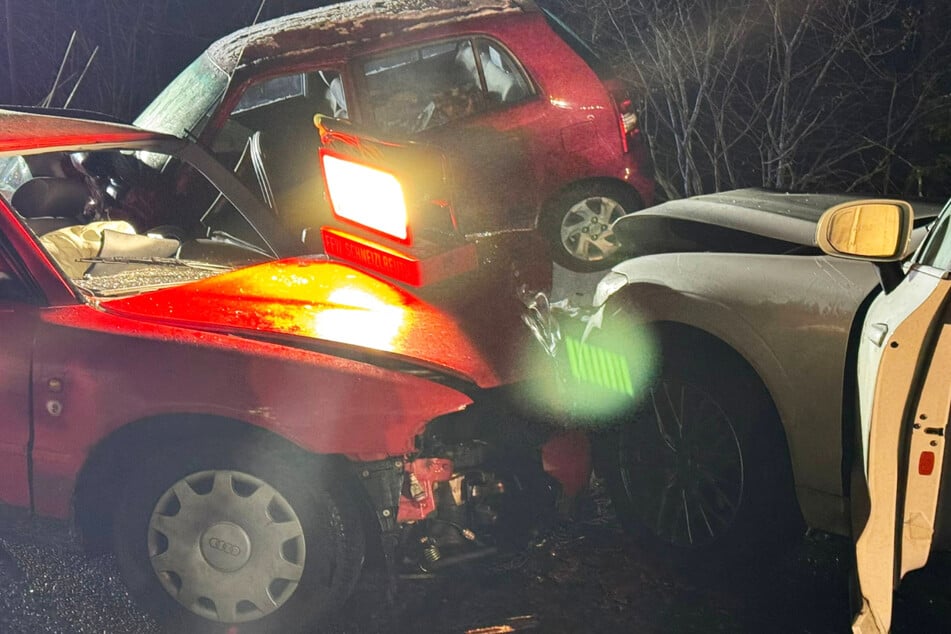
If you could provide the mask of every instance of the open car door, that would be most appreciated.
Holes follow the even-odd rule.
[[[856,541],[856,563],[863,604],[852,628],[856,632],[887,632],[891,621],[893,591],[906,573],[926,565],[938,521],[938,503],[946,442],[945,437],[951,398],[951,318],[947,303],[951,280],[914,273],[890,295],[876,302],[865,324],[864,341],[882,349],[875,379],[868,428],[864,433],[865,472],[869,496],[869,516]]]
[[[872,302],[863,324],[857,360],[859,418],[857,454],[851,484],[853,536],[856,541],[856,568],[862,605],[853,623],[853,632],[886,633],[891,625],[894,592],[905,573],[924,566],[936,545],[947,549],[949,524],[942,521],[941,497],[948,420],[951,406],[951,309],[948,302],[951,295],[951,206],[944,209],[903,273],[898,264],[907,251],[913,219],[912,207],[903,201],[871,200],[840,204],[824,213],[817,227],[817,243],[826,253],[878,262],[885,291]]]

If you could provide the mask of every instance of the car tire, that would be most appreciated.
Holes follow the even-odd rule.
[[[316,468],[313,457],[300,452],[241,440],[217,440],[157,447],[128,476],[120,494],[113,520],[113,542],[118,567],[132,596],[171,631],[204,632],[286,632],[311,631],[342,606],[350,594],[362,568],[365,545],[363,526],[356,502],[346,495],[341,476],[328,468]]]
[[[612,429],[596,438],[596,460],[623,528],[653,548],[664,550],[665,556],[683,564],[748,562],[787,546],[801,531],[801,522],[795,498],[785,441],[776,410],[757,377],[744,363],[731,357],[707,357],[699,346],[662,346],[662,368],[640,405],[632,408]]]
[[[550,204],[542,220],[542,230],[549,243],[553,261],[564,267],[577,272],[590,272],[605,269],[617,262],[621,253],[621,249],[611,228],[612,223],[622,216],[643,208],[635,191],[623,185],[612,183],[579,184],[569,188]]]

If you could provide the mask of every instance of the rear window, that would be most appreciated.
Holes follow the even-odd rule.
[[[608,63],[601,59],[591,46],[582,38],[573,31],[558,17],[545,7],[538,6],[548,23],[558,36],[580,57],[588,64],[600,79],[604,80],[613,78],[615,73]]]

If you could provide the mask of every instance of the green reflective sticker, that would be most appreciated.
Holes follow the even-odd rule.
[[[581,341],[572,337],[566,337],[565,341],[569,365],[572,377],[579,381],[596,385],[603,388],[633,397],[634,389],[628,362],[625,356]]]

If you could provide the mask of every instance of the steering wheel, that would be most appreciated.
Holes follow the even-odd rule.
[[[112,219],[112,211],[120,208],[121,202],[131,187],[108,169],[110,162],[106,160],[92,160],[93,155],[88,152],[74,152],[69,154],[70,164],[83,178],[89,193],[89,198],[82,213],[87,220]]]

